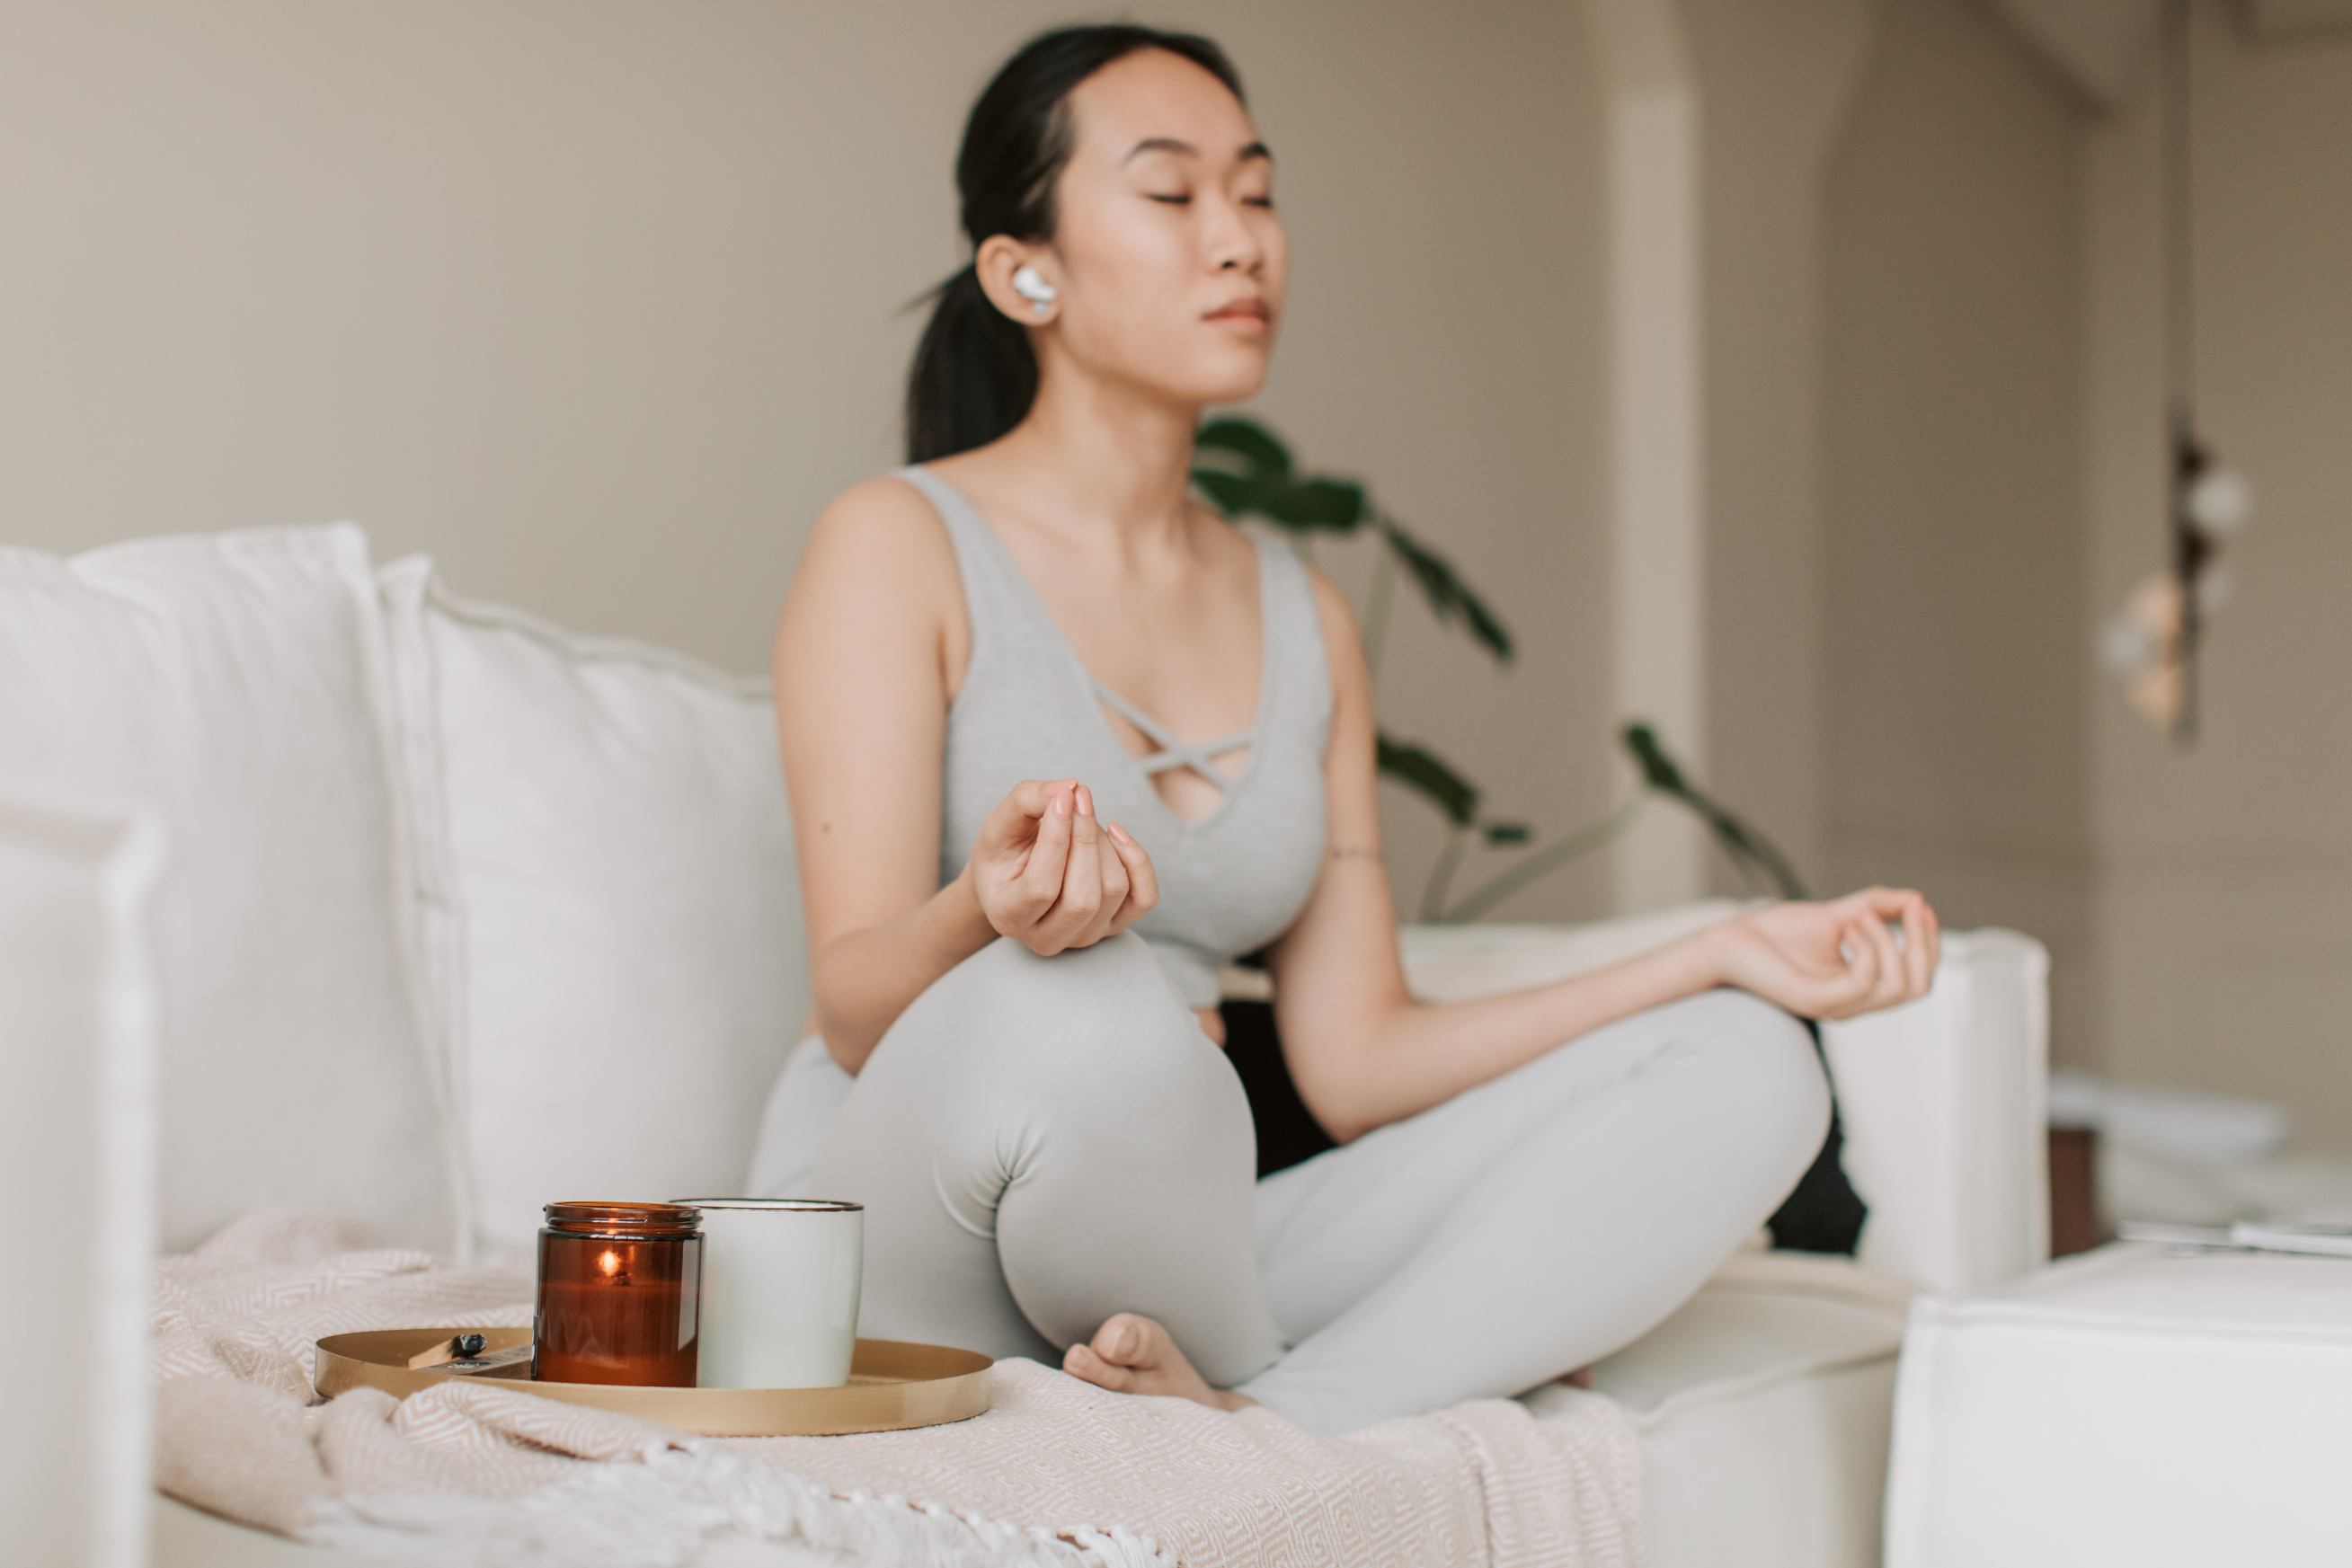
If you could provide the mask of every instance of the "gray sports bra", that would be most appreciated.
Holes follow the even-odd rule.
[[[1330,714],[1330,681],[1309,577],[1286,545],[1252,535],[1258,555],[1263,664],[1255,723],[1247,730],[1189,746],[1089,674],[1010,554],[970,502],[925,467],[898,471],[939,510],[953,543],[967,605],[972,643],[965,674],[946,722],[940,884],[959,874],[983,819],[1021,779],[1078,778],[1094,792],[1098,817],[1123,825],[1153,858],[1161,902],[1131,928],[1148,942],[1188,1006],[1214,1006],[1221,965],[1273,939],[1288,927],[1311,893],[1322,862],[1325,829],[1323,761]],[[1155,773],[1189,767],[1223,789],[1223,800],[1206,818],[1190,821],[1170,810],[1152,784]],[[1101,710],[1108,702],[1161,748],[1139,759],[1126,750]],[[1250,748],[1239,773],[1229,775],[1208,758],[1246,744]]]

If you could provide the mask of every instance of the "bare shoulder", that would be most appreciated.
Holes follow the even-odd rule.
[[[1327,639],[1335,632],[1341,634],[1353,645],[1358,637],[1358,629],[1352,606],[1339,588],[1321,569],[1314,565],[1302,563],[1313,590],[1318,616],[1325,625]]]
[[[930,503],[907,482],[885,475],[861,482],[838,495],[818,517],[804,551],[796,583],[815,571],[827,587],[846,586],[837,579],[877,577],[913,590],[930,585],[934,578],[954,586],[956,574],[953,549],[944,525]]]
[[[1336,695],[1346,698],[1369,689],[1369,674],[1365,663],[1358,622],[1351,603],[1326,574],[1312,564],[1306,567],[1312,591]]]
[[[960,679],[968,643],[960,573],[947,528],[924,497],[902,481],[886,476],[866,481],[842,493],[821,513],[793,574],[777,632],[777,666],[804,668],[815,659],[917,660],[951,690]]]

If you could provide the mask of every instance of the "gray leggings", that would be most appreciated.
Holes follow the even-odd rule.
[[[1238,1389],[1309,1429],[1333,1434],[1473,1397],[1513,1395],[1595,1360],[1639,1337],[1684,1301],[1789,1192],[1824,1136],[1829,1100],[1805,1031],[1785,1014],[1742,991],[1715,990],[1597,1030],[1446,1103],[1258,1182],[1250,1112],[1237,1077],[1138,938],[1129,935],[1046,960],[1002,939],[935,982],[898,1020],[854,1082],[806,1041],[778,1084],[751,1176],[755,1193],[857,1199],[867,1206],[863,1333],[1047,1360],[1121,1310],[1158,1318],[1212,1384]]]

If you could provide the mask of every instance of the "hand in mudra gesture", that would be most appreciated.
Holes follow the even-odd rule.
[[[1023,781],[987,816],[976,836],[969,867],[974,890],[990,926],[1044,956],[1092,945],[1123,930],[1156,904],[1160,891],[1149,855],[1119,825],[1098,822],[1090,791],[1074,779],[1051,782]]]
[[[1927,994],[1939,957],[1939,929],[1934,911],[1916,891],[1870,888],[1832,902],[1785,902],[1760,909],[1703,935],[1714,941],[1724,983],[1745,988],[1798,1015],[1821,1019],[1839,1019],[1906,1002]]]

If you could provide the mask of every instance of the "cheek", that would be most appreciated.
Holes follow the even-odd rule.
[[[1202,324],[1199,316],[1217,290],[1204,288],[1198,238],[1161,213],[1145,206],[1131,217],[1067,225],[1058,240],[1073,286],[1060,331],[1063,351],[1080,365],[1126,380],[1159,386],[1175,396],[1221,402],[1249,396],[1263,378],[1268,342],[1244,343]],[[1278,299],[1280,259],[1271,253],[1262,286]]]
[[[1061,326],[1065,347],[1074,357],[1104,369],[1145,375],[1171,369],[1171,357],[1182,355],[1193,332],[1192,269],[1183,260],[1162,253],[1163,248],[1143,244],[1094,258],[1089,266],[1072,258],[1074,289]]]
[[[1178,224],[1132,221],[1096,225],[1082,241],[1065,249],[1073,280],[1081,287],[1074,290],[1072,324],[1106,341],[1138,331],[1163,331],[1182,315],[1199,266]]]

